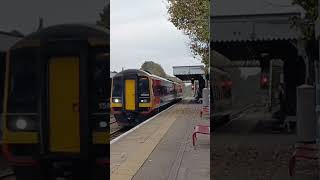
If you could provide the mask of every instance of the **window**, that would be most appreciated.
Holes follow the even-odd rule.
[[[117,77],[113,78],[113,87],[112,96],[115,97],[122,97],[123,88],[123,84],[121,80],[121,77]]]
[[[10,64],[10,73],[8,101],[8,112],[13,113],[35,113],[37,110],[37,80],[37,71],[36,73],[37,66],[36,59],[34,51],[26,50],[22,50],[24,51],[18,50],[20,51],[13,52],[11,57]]]
[[[149,79],[146,77],[140,77],[139,80],[139,97],[149,97],[150,95],[149,83]]]
[[[4,91],[3,93],[4,88],[5,72],[5,53],[0,53],[0,115],[3,109],[2,104],[3,106],[3,97]]]
[[[94,61],[93,72],[92,71],[93,76],[93,80],[91,86],[91,104],[91,108],[94,108],[90,111],[94,113],[97,112],[106,112],[108,108],[108,89],[109,71],[108,62],[107,64],[108,59],[100,54],[99,54],[95,57]]]

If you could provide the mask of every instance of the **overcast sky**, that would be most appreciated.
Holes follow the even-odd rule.
[[[107,1],[108,0],[0,0],[0,30],[7,31],[11,31],[12,29],[16,29],[24,33],[29,33],[36,30],[38,26],[38,21],[39,17],[43,17],[45,25],[50,25],[64,23],[94,23],[99,19],[99,14],[103,8]]]
[[[127,69],[132,68],[140,68],[143,62],[151,60],[160,64],[165,69],[166,73],[172,75],[172,66],[183,65],[197,65],[201,64],[199,60],[192,57],[189,47],[187,45],[188,39],[182,32],[177,30],[173,24],[168,21],[168,18],[165,0],[138,0],[134,1],[124,0],[111,0],[111,71],[119,71],[123,68]]]

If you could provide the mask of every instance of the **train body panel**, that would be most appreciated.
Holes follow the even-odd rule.
[[[10,48],[7,53],[6,62],[5,88],[3,104],[3,137],[2,146],[3,154],[13,166],[17,179],[35,179],[33,172],[39,172],[38,167],[44,168],[45,173],[57,168],[50,166],[63,160],[76,169],[79,165],[90,164],[94,169],[107,168],[108,164],[107,155],[108,147],[108,130],[107,126],[109,114],[107,103],[109,99],[109,89],[107,88],[109,72],[109,43],[105,40],[109,38],[108,30],[93,26],[77,24],[62,24],[48,27],[27,36]],[[51,179],[51,174],[41,174],[46,177],[40,179]],[[102,179],[108,177],[107,171],[103,173]],[[87,175],[86,171],[79,170],[74,175],[80,172]],[[30,173],[26,175],[27,168]]]
[[[119,73],[113,77],[112,84],[111,105],[111,109],[118,123],[125,126],[133,126],[139,123],[144,120],[144,118],[153,113],[159,108],[175,101],[182,97],[182,91],[181,84],[156,76],[141,70],[130,69]]]

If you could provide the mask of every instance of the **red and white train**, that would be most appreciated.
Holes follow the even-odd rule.
[[[144,120],[144,118],[156,112],[161,108],[167,105],[176,101],[181,100],[183,93],[183,84],[172,81],[149,73],[145,71],[134,69],[130,69],[121,72],[115,75],[112,80],[111,99],[111,110],[118,123],[119,124],[125,126],[134,126]]]

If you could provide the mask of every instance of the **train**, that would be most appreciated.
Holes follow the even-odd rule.
[[[174,102],[181,100],[183,95],[183,84],[154,75],[146,71],[141,70],[137,69],[128,69],[116,74],[112,79],[111,100],[111,111],[115,118],[118,124],[122,126],[134,126],[142,122],[146,118],[160,110],[162,108]]]
[[[213,67],[212,69],[211,67],[211,72],[210,95],[210,100],[212,111],[211,119],[212,118],[213,119],[212,124],[212,126],[215,126],[226,121],[230,119],[230,114],[231,116],[233,106],[232,105],[232,81],[231,77],[229,73],[223,69],[215,67]]]
[[[75,179],[107,179],[109,175],[109,154],[108,129],[109,112],[107,103],[110,97],[110,91],[107,87],[109,80],[110,53],[109,30],[95,25],[79,24],[60,24],[44,28],[25,37],[12,46],[6,53],[4,93],[3,105],[2,148],[3,155],[10,163],[14,171],[17,180],[31,179],[35,180],[65,177]]]

